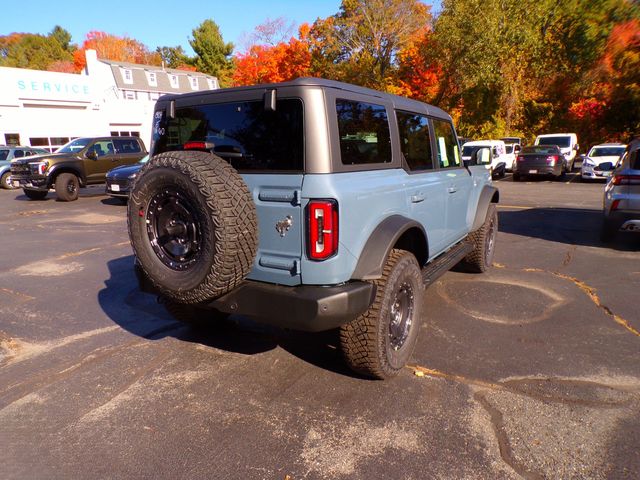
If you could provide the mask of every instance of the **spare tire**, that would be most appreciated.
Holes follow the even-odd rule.
[[[253,266],[258,244],[258,227],[256,210],[250,191],[237,171],[221,158],[205,152],[189,151],[164,152],[152,157],[141,170],[133,185],[128,206],[128,227],[130,240],[135,254],[144,272],[159,292],[169,298],[185,304],[198,304],[217,298],[236,288],[246,277]]]

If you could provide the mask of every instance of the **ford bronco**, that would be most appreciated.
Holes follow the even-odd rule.
[[[286,328],[313,332],[339,328],[342,352],[350,368],[366,376],[384,379],[396,374],[405,366],[413,350],[423,315],[424,288],[462,260],[471,271],[482,272],[491,266],[498,226],[496,208],[499,197],[484,163],[491,162],[489,149],[479,149],[468,163],[462,161],[452,118],[439,108],[397,96],[334,81],[304,78],[284,83],[164,96],[155,105],[150,159],[135,180],[128,206],[128,228],[141,290],[158,294],[171,314],[183,322],[211,321],[237,313]]]
[[[72,201],[78,198],[79,188],[87,185],[104,183],[106,173],[116,166],[136,163],[147,154],[143,141],[136,137],[101,137],[97,138],[76,138],[53,153],[16,161],[11,164],[11,183],[16,188],[22,188],[28,198],[34,200],[43,200],[51,188],[55,189],[59,201]]]

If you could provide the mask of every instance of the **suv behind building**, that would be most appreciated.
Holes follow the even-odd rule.
[[[54,153],[13,162],[11,166],[11,182],[14,187],[22,188],[27,197],[34,200],[43,200],[50,189],[55,188],[59,201],[72,201],[77,199],[80,188],[88,185],[104,183],[106,172],[117,166],[135,163],[147,154],[143,141],[136,137],[98,137],[96,138],[78,138],[66,144]]]

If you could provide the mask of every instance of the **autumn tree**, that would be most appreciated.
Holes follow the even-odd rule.
[[[57,25],[48,36],[26,33],[13,33],[9,35],[0,37],[0,66],[41,70],[46,70],[59,65],[69,66],[73,58],[72,54],[71,37],[69,33]]]
[[[298,38],[291,37],[287,42],[282,41],[273,45],[265,44],[255,44],[249,47],[248,51],[235,55],[235,70],[233,76],[233,85],[247,85],[288,81],[298,77],[310,75],[311,55],[309,48],[309,25],[304,24],[300,27]]]
[[[193,38],[188,41],[196,54],[195,65],[198,71],[217,77],[222,86],[229,83],[232,76],[233,64],[231,57],[234,48],[233,44],[224,42],[218,26],[213,20],[207,19],[192,31]]]
[[[167,67],[170,68],[186,70],[195,70],[194,63],[195,59],[190,57],[186,54],[181,46],[173,47],[164,46],[162,47],[157,47],[156,52]]]
[[[417,32],[430,23],[431,19],[428,6],[417,0],[344,0],[338,13],[326,19],[316,21],[311,32],[312,40],[313,70],[328,73],[331,77],[377,88],[384,89],[392,83],[397,65],[397,54],[411,42]]]
[[[77,71],[81,71],[86,65],[85,51],[89,49],[96,50],[98,58],[109,60],[152,65],[161,65],[161,60],[160,55],[154,52],[152,54],[145,45],[138,41],[125,36],[121,37],[101,31],[91,31],[86,36],[85,40],[80,48],[74,52],[74,61]]]

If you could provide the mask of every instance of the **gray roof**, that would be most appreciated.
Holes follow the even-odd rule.
[[[118,88],[122,90],[128,90],[143,91],[163,93],[182,93],[209,90],[211,89],[207,80],[213,80],[215,86],[219,85],[216,77],[198,72],[167,68],[159,66],[137,64],[99,59],[99,61],[110,66],[115,81]],[[133,83],[127,83],[124,81],[122,69],[131,70]],[[152,72],[156,74],[156,86],[150,85],[146,72]],[[178,79],[178,88],[174,88],[170,82],[169,75],[175,75]],[[196,78],[198,82],[198,90],[193,90],[190,81],[191,78]]]

